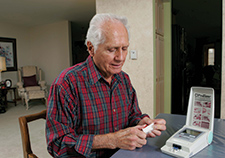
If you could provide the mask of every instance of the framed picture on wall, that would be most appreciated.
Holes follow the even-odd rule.
[[[7,71],[17,71],[17,61],[16,44],[16,39],[14,38],[4,38],[0,37],[0,56],[4,56],[6,59],[6,65]]]

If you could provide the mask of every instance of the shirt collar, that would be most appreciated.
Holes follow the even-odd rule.
[[[87,62],[88,72],[89,80],[90,84],[94,84],[101,79],[105,79],[103,77],[98,70],[95,64],[94,63],[93,58],[89,55],[86,61]],[[119,74],[115,74],[114,73],[113,78],[112,80],[116,80],[115,79],[119,81],[121,81],[121,71]]]

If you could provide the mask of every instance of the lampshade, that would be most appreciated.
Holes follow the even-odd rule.
[[[5,71],[6,69],[6,62],[5,57],[0,56],[0,71]]]

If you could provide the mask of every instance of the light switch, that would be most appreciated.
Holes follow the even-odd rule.
[[[130,58],[133,60],[137,60],[137,51],[135,50],[130,50]]]

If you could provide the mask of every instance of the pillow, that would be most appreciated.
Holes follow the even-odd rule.
[[[38,86],[36,78],[36,75],[32,75],[34,76],[29,76],[23,77],[24,85],[24,87],[31,86]]]

